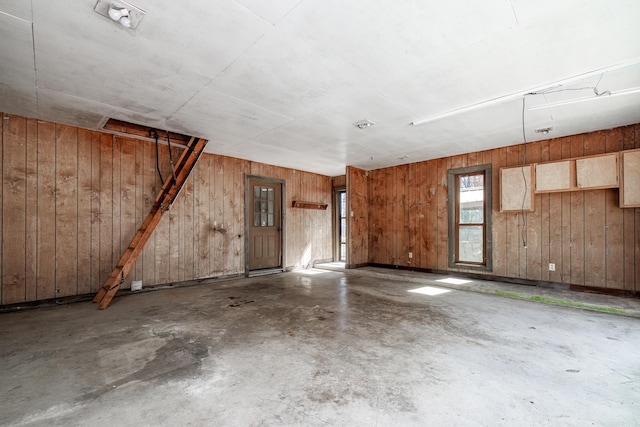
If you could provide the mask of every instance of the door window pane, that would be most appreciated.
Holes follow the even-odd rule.
[[[258,186],[254,186],[254,219],[253,223],[255,227],[273,227],[275,224],[274,213],[275,215],[275,190],[272,188]]]

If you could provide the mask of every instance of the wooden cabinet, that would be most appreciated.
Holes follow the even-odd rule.
[[[570,160],[537,164],[535,164],[535,189],[536,193],[542,193],[566,191],[571,191],[574,187],[576,171],[574,162]]]
[[[618,152],[609,154],[579,158],[575,160],[576,164],[576,181],[578,189],[594,189],[615,188],[619,187],[618,172]]]
[[[527,165],[523,167],[520,166],[511,168],[501,168],[500,173],[500,187],[501,197],[500,212],[519,211],[532,211],[534,206],[533,199],[533,190],[532,186],[534,181],[533,176],[533,165]]]
[[[620,207],[625,208],[640,207],[640,149],[630,150],[621,152],[621,169],[620,202]]]
[[[553,162],[535,164],[535,193],[544,193],[612,188],[619,188],[618,153],[610,153],[601,155],[590,156]]]

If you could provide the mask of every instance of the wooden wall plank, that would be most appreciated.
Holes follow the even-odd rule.
[[[426,248],[426,261],[425,268],[436,269],[438,266],[438,214],[439,210],[438,199],[438,160],[432,160],[425,163],[426,175],[426,200],[425,204],[426,226],[425,244]]]
[[[100,242],[101,208],[100,210],[101,196],[100,186],[101,166],[101,133],[93,131],[91,137],[91,187],[91,233],[92,237],[91,254],[91,269],[90,292],[95,293],[103,283],[100,282],[100,253],[101,249]]]
[[[233,213],[234,217],[232,233],[230,237],[232,240],[232,250],[234,262],[232,274],[244,273],[244,245],[245,223],[245,202],[244,198],[245,184],[245,175],[248,171],[249,165],[247,161],[239,159],[234,159],[234,196]],[[286,185],[285,192],[282,196],[286,201]],[[283,248],[286,252],[286,240]],[[284,211],[282,215],[286,215],[286,211]]]
[[[194,182],[195,210],[196,214],[195,219],[196,228],[195,233],[196,238],[195,240],[197,249],[196,254],[196,277],[203,278],[209,276],[209,245],[210,227],[209,222],[210,212],[208,180],[209,176],[209,164],[210,156],[200,157],[194,176]],[[231,191],[233,191],[233,183],[231,183]],[[231,231],[227,225],[227,233]]]
[[[26,295],[25,269],[26,203],[26,158],[27,120],[21,116],[5,116],[3,130],[2,174],[3,200],[2,227],[3,231],[2,242],[2,304],[11,304],[25,301]]]
[[[408,259],[407,252],[407,247],[406,230],[409,224],[409,218],[407,192],[408,169],[407,165],[401,165],[396,168],[396,200],[394,204],[396,213],[395,217],[397,221],[394,221],[395,227],[393,238],[393,248],[395,259],[395,265],[407,266]]]
[[[170,263],[170,246],[171,244],[169,232],[169,215],[164,214],[154,232],[155,236],[155,284],[164,284],[170,282],[169,261]],[[163,175],[163,180],[167,179],[171,172],[167,162],[169,154],[168,146],[159,145],[159,153],[160,159],[166,159],[161,168]],[[154,195],[154,200],[160,189],[162,184],[159,179],[155,181],[158,187]]]
[[[121,168],[122,158],[122,138],[114,135],[113,139],[112,176],[112,186],[113,190],[112,211],[113,214],[112,221],[113,226],[112,231],[112,239],[111,248],[112,250],[113,270],[123,254],[121,230],[122,226],[121,221],[122,191],[122,172]]]
[[[570,193],[571,215],[571,220],[570,231],[571,237],[570,241],[571,255],[570,267],[571,271],[570,278],[570,283],[580,285],[584,285],[585,266],[585,245],[584,234],[585,222],[585,214],[584,193],[579,191]],[[583,135],[577,135],[570,138],[571,144],[571,157],[579,157],[584,154]]]
[[[506,232],[506,248],[505,255],[506,275],[509,277],[521,277],[520,264],[520,248],[524,245],[522,233],[523,219],[522,213],[518,212],[509,212],[505,214]],[[515,167],[521,164],[522,160],[520,154],[520,146],[511,146],[506,148],[506,167]],[[500,184],[505,186],[505,183]]]
[[[56,297],[63,297],[77,294],[78,286],[77,267],[78,243],[77,239],[78,209],[77,199],[78,185],[77,179],[78,175],[78,128],[62,125],[56,125],[56,225],[55,229],[56,237]]]
[[[155,154],[155,146],[152,144],[145,144],[144,148],[143,171],[143,203],[142,210],[144,217],[150,212],[154,204],[157,193],[160,188],[159,181],[156,169]],[[143,262],[143,272],[142,274],[143,286],[153,285],[157,283],[156,276],[155,261],[156,257],[155,250],[155,242],[157,233],[155,231],[150,237],[145,246],[140,256]]]
[[[541,195],[534,195],[534,210],[531,212],[525,212],[527,228],[527,249],[523,251],[520,261],[520,269],[523,276],[530,280],[542,280],[541,250],[541,233],[542,235],[541,214],[542,204]],[[539,162],[541,158],[542,143],[539,141],[527,144],[526,163],[530,164]],[[544,269],[548,270],[548,262]],[[546,234],[548,237],[548,229]]]
[[[368,179],[365,170],[349,166],[347,168],[347,190],[349,203],[347,207],[347,212],[353,212],[353,216],[347,215],[348,226],[347,247],[347,264],[353,266],[367,263],[369,256],[368,252],[369,218],[368,183]],[[317,197],[321,196],[322,189],[318,189]],[[318,224],[315,228],[320,229],[322,225]],[[322,218],[316,215],[320,219]]]
[[[81,295],[91,293],[92,231],[92,132],[84,129],[78,129],[77,181],[78,185],[77,194],[78,213],[77,232],[77,264],[78,284],[77,293]]]
[[[385,200],[383,194],[384,188],[383,173],[379,170],[374,170],[369,172],[369,193],[371,206],[369,215],[369,260],[373,263],[382,263],[382,257],[381,257],[383,238],[383,217],[385,210]]]
[[[606,207],[605,190],[591,190],[589,191],[584,191],[584,199],[585,213],[584,217],[585,227],[585,257],[584,284],[588,286],[606,287],[605,245],[606,241],[605,232],[606,221],[605,217]],[[583,140],[584,144],[584,155],[603,154],[605,150],[605,141],[603,132],[594,132],[585,135]]]
[[[38,143],[37,120],[28,118],[26,128],[26,191],[25,200],[26,204],[25,209],[26,233],[25,250],[25,301],[33,301],[37,299],[37,250],[38,242],[37,238],[38,230],[37,216],[38,198]]]
[[[149,212],[145,212],[144,201],[144,148],[146,144],[140,143],[135,143],[135,175],[136,179],[135,192],[135,222],[138,229],[141,225]],[[130,274],[133,281],[134,280],[143,280],[143,266],[144,260],[142,256],[139,256]]]
[[[37,255],[37,293],[37,300],[55,298],[55,272],[56,264],[55,257],[51,255],[56,253],[55,233],[56,207],[55,151],[56,147],[56,128],[54,123],[38,121],[38,202],[37,211],[38,233],[37,238],[38,242]]]
[[[119,219],[120,225],[119,254],[116,256],[118,261],[122,256],[137,232],[140,225],[136,220],[136,146],[139,141],[128,138],[116,137],[120,144],[120,195],[121,200],[120,205]],[[130,289],[134,276],[129,274],[121,288]]]
[[[548,243],[547,259],[542,261],[543,271],[547,271],[543,276],[543,280],[554,282],[562,283],[563,263],[563,197],[562,193],[551,193],[547,195],[540,195],[548,200],[548,210],[543,206],[543,214],[546,219],[548,226],[548,230],[547,245]],[[562,157],[562,139],[552,139],[549,143],[549,147],[548,160],[560,160]],[[548,263],[555,263],[555,271],[549,271],[548,267]],[[545,261],[547,267],[545,270]],[[543,241],[543,249],[545,243]]]
[[[233,200],[234,196],[233,192],[234,180],[234,172],[233,168],[234,162],[232,157],[224,157],[223,162],[224,173],[223,178],[223,195],[222,199],[223,203],[223,212],[222,227],[229,230],[232,225],[234,220],[233,215]],[[221,235],[222,239],[222,250],[221,254],[223,263],[223,274],[229,274],[233,269],[234,262],[232,258],[233,250],[232,239],[231,234],[228,232]]]
[[[408,242],[407,256],[406,261],[409,266],[414,267],[419,266],[420,258],[420,250],[418,242],[419,232],[419,208],[420,204],[419,193],[420,186],[418,180],[419,163],[412,163],[407,165],[408,171],[407,189],[408,213],[408,227],[405,228],[406,241]],[[408,256],[411,252],[411,257]]]
[[[213,159],[213,176],[214,198],[215,204],[212,210],[212,215],[210,220],[214,221],[217,226],[222,227],[224,220],[224,156],[215,156]],[[224,244],[224,234],[217,232],[213,235],[214,255],[214,274],[219,275],[224,275],[224,260],[223,256]]]
[[[451,158],[443,158],[437,160],[437,241],[437,269],[445,270],[448,269],[448,185],[447,181],[448,177],[448,171],[451,167]]]
[[[640,280],[636,275],[636,264],[640,264],[638,260],[640,256],[640,252],[636,252],[636,228],[640,228],[640,223],[635,220],[637,209],[623,209],[623,241],[624,253],[623,257],[624,273],[624,290],[633,291],[640,288],[640,286],[636,287],[636,280]],[[636,148],[636,130],[635,126],[627,126],[622,128],[622,149],[625,150]]]
[[[492,162],[492,226],[493,274],[500,276],[507,276],[507,270],[506,261],[507,255],[507,216],[512,215],[511,213],[500,212],[500,169],[506,166],[506,156],[507,152],[506,148],[501,148],[491,151],[490,159],[485,160]]]
[[[539,194],[540,208],[539,214],[540,216],[540,271],[541,273],[540,280],[549,281],[550,273],[549,268],[551,243],[550,240],[550,200],[549,194]],[[551,149],[550,145],[554,140],[546,140],[540,142],[541,146],[541,153],[539,161],[542,162],[549,161]]]
[[[562,236],[562,265],[561,269],[562,273],[562,283],[571,283],[572,250],[574,240],[574,236],[572,226],[572,215],[573,211],[572,204],[572,197],[571,193],[562,193],[561,200],[562,222],[561,230]],[[562,158],[570,158],[573,143],[571,136],[562,138],[561,148]]]
[[[605,253],[605,279],[607,288],[620,289],[624,289],[624,266],[623,262],[624,258],[624,209],[619,208],[619,189],[604,189],[605,197],[605,243],[604,247]],[[622,150],[623,144],[623,136],[621,127],[603,132],[605,141],[605,152],[617,152]]]
[[[183,217],[182,220],[184,232],[181,238],[183,245],[183,257],[182,266],[183,276],[181,280],[189,280],[196,277],[195,272],[195,236],[194,232],[195,228],[195,215],[194,184],[195,178],[192,173],[183,186],[182,192],[183,206],[182,213]]]
[[[383,238],[385,251],[384,254],[385,264],[398,265],[398,260],[396,250],[397,231],[398,223],[396,215],[397,215],[397,168],[385,168],[386,203],[385,209],[386,215],[383,222],[384,228]]]
[[[113,209],[112,205],[113,193],[113,136],[106,134],[102,134],[100,144],[100,157],[101,159],[100,170],[100,269],[99,282],[101,287],[105,283],[114,266],[112,247],[113,237]]]
[[[427,258],[428,241],[427,202],[429,190],[427,182],[427,162],[421,162],[416,164],[417,172],[417,219],[416,242],[416,251],[418,254],[415,258],[415,265],[420,268],[427,268],[428,263]]]

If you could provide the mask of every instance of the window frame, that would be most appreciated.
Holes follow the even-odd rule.
[[[492,164],[485,164],[483,165],[450,169],[448,172],[448,236],[449,268],[472,270],[492,271],[492,229],[491,224],[492,202]],[[467,175],[477,175],[482,173],[484,177],[483,217],[484,221],[483,235],[483,248],[484,262],[478,263],[458,260],[458,255],[459,241],[458,237],[459,231],[459,177]],[[473,223],[471,224],[464,224],[464,226],[476,226],[480,223]]]

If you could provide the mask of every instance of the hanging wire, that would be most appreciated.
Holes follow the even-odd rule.
[[[174,179],[173,186],[176,187],[177,183],[177,179],[173,160],[170,140],[169,131],[166,131],[168,145],[169,151],[169,157],[173,179]]]
[[[522,243],[524,248],[527,248],[526,236],[527,232],[527,218],[524,209],[525,204],[527,196],[527,190],[528,190],[526,177],[525,173],[526,153],[526,148],[527,140],[526,142],[525,121],[525,103],[526,95],[524,95],[522,99],[522,132],[524,145],[523,152],[523,156],[521,168],[524,184],[524,191],[521,208],[521,213],[523,224],[521,232]]]
[[[153,136],[155,140],[155,145],[156,151],[155,153],[156,167],[158,174],[158,175],[163,186],[164,186],[164,180],[161,173],[159,163],[159,149],[158,142],[159,136],[156,130],[151,130],[153,131],[150,131],[151,136]]]

